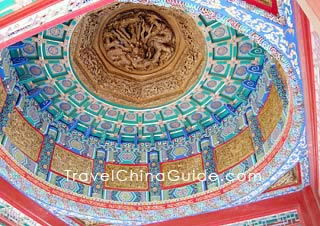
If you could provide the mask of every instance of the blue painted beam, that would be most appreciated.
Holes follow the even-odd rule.
[[[30,98],[30,99],[35,97],[39,95],[40,95],[43,90],[44,89],[37,88],[35,88],[28,91],[28,98]]]
[[[215,124],[216,123],[219,125],[221,125],[221,121],[222,121],[217,115],[213,113],[212,115],[211,113],[211,117]]]
[[[42,111],[46,110],[52,103],[52,100],[47,100],[43,101],[43,102],[39,104],[39,106],[41,110]]]
[[[69,126],[69,131],[71,132],[77,127],[79,120],[75,119],[77,120],[74,120]]]
[[[167,129],[166,131],[166,136],[169,143],[170,145],[172,143],[172,139],[169,131]]]
[[[117,146],[120,147],[122,143],[122,135],[121,132],[118,136],[117,141]]]
[[[14,67],[16,67],[21,66],[27,63],[28,63],[28,58],[24,57],[13,57],[15,58],[11,58],[13,68]]]
[[[232,105],[228,104],[224,104],[224,105],[226,109],[231,115],[235,115],[235,112],[236,110]]]
[[[136,133],[134,137],[134,146],[135,148],[138,147],[138,134]]]
[[[13,50],[18,49],[25,47],[26,44],[24,42],[20,41],[16,43],[9,46],[8,47],[9,50]]]
[[[85,139],[88,139],[91,134],[92,130],[92,126],[89,126],[85,132]]]
[[[185,139],[188,140],[189,139],[189,135],[187,129],[184,127],[182,128]]]

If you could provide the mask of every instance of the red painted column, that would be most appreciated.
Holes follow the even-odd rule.
[[[314,69],[312,50],[312,46],[310,26],[309,21],[307,17],[302,10],[295,0],[293,3],[296,25],[296,30],[298,41],[301,70],[303,83],[304,95],[305,101],[306,123],[308,138],[309,153],[310,169],[310,174],[311,184],[317,203],[320,208],[319,195],[319,161],[318,163],[319,155],[317,124],[317,108],[316,103]]]

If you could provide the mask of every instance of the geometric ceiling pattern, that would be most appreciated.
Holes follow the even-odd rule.
[[[205,67],[198,81],[178,99],[158,107],[140,109],[128,106],[121,106],[100,98],[84,86],[74,73],[69,58],[69,42],[79,18],[60,24],[26,40],[2,52],[4,64],[11,64],[10,69],[6,68],[3,82],[8,94],[2,95],[5,104],[1,114],[1,151],[0,166],[6,170],[0,174],[9,179],[13,174],[19,186],[27,188],[26,193],[46,207],[60,214],[92,220],[130,225],[154,222],[220,209],[248,202],[254,199],[297,164],[299,152],[304,150],[303,146],[292,147],[297,143],[302,124],[300,102],[295,99],[300,91],[292,92],[292,84],[274,58],[249,38],[232,28],[203,15],[190,13],[205,37],[206,45]],[[147,180],[138,184],[121,182],[109,183],[76,177],[74,181],[66,179],[65,169],[70,169],[74,172],[92,173],[98,175],[113,169],[127,169],[152,173],[152,177],[159,173],[164,173],[171,169],[178,169],[186,173],[192,171],[217,174],[219,179],[215,181],[202,180],[177,181],[173,183],[165,180],[161,182]],[[249,172],[261,172],[262,179],[259,183],[247,181],[241,182],[234,180],[233,175]],[[305,185],[307,176],[303,175],[302,180]],[[29,180],[22,179],[20,175],[28,176]],[[28,150],[23,150],[22,146],[29,146]]]
[[[53,27],[24,41],[26,45],[20,50],[11,51],[11,57],[19,56],[28,58],[28,63],[21,67],[17,68],[18,76],[33,76],[32,81],[23,83],[28,92],[42,92],[38,95],[34,95],[34,99],[40,104],[50,99],[50,105],[46,110],[52,115],[55,120],[68,124],[75,123],[74,129],[81,131],[87,136],[92,135],[100,138],[116,140],[120,134],[123,141],[134,141],[138,135],[138,141],[165,140],[168,133],[172,138],[182,136],[185,132],[190,133],[203,129],[212,124],[213,114],[218,120],[222,120],[232,113],[228,110],[228,106],[237,109],[241,104],[245,104],[251,92],[245,85],[247,81],[257,82],[258,76],[254,71],[250,71],[250,65],[261,66],[264,59],[263,53],[259,55],[252,55],[251,51],[258,46],[246,37],[232,29],[215,21],[206,21],[205,17],[196,18],[199,26],[205,31],[207,47],[206,67],[197,83],[178,100],[173,103],[167,103],[160,107],[141,109],[118,105],[100,98],[82,85],[74,71],[68,55],[69,41],[77,21],[73,20]]]

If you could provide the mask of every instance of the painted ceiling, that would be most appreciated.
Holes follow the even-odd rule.
[[[71,49],[73,37],[79,35],[78,31],[84,17],[78,17],[55,26],[1,51],[2,79],[3,88],[0,93],[1,119],[1,157],[0,166],[5,170],[0,174],[10,181],[19,181],[16,185],[29,196],[56,214],[90,220],[130,225],[143,224],[211,211],[270,197],[299,189],[308,183],[308,165],[306,152],[300,72],[295,50],[294,37],[280,39],[286,34],[283,29],[292,29],[290,23],[280,30],[280,23],[268,19],[269,24],[259,18],[248,23],[249,27],[239,25],[236,21],[209,10],[199,12],[186,4],[182,8],[190,7],[184,14],[193,20],[204,41],[199,44],[204,54],[202,62],[203,66],[190,86],[176,97],[163,98],[161,103],[139,106],[106,98],[84,82],[75,66]],[[216,182],[191,179],[187,181],[161,181],[145,180],[140,183],[125,183],[118,181],[108,183],[90,178],[84,179],[76,176],[75,181],[67,180],[65,170],[96,175],[120,169],[148,172],[154,175],[176,169],[186,173],[193,171],[209,174],[216,173],[219,178]],[[232,174],[261,173],[262,181],[236,181]],[[285,42],[292,42],[293,53],[282,52]],[[121,8],[123,4],[114,6],[105,6],[106,10]],[[233,14],[238,19],[247,15],[240,14]],[[226,9],[231,14],[232,7]],[[91,14],[99,14],[99,9]],[[251,20],[250,16],[243,20]],[[122,94],[120,89],[116,94]],[[285,20],[290,22],[292,17]],[[256,29],[256,33],[249,29]]]

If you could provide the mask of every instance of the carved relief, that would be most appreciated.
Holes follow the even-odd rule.
[[[3,86],[2,82],[0,80],[0,112],[1,112],[6,100],[7,95]]]
[[[162,65],[172,58],[176,49],[175,35],[172,29],[165,19],[153,11],[138,9],[133,9],[135,10],[126,11],[117,15],[108,22],[103,32],[103,42],[108,60],[113,63],[116,67],[125,69],[130,72],[133,70],[142,71],[149,71]]]
[[[281,116],[283,112],[283,104],[281,100],[277,91],[276,87],[273,85],[270,91],[269,96],[262,109],[257,116],[262,135],[265,141],[268,138],[275,128],[280,119]]]
[[[76,73],[85,86],[95,94],[105,99],[118,104],[137,107],[150,107],[166,103],[177,99],[191,88],[200,77],[205,64],[205,58],[206,44],[202,33],[191,16],[179,10],[155,6],[127,3],[110,4],[105,8],[91,13],[85,16],[80,20],[73,33],[70,45],[71,61]]]
[[[146,191],[149,189],[148,174],[148,165],[126,165],[107,163],[105,169],[106,174],[110,176],[107,178],[109,179],[105,178],[105,188],[110,189],[116,190],[139,191]]]
[[[285,187],[294,186],[298,185],[300,183],[300,179],[299,170],[300,170],[298,166],[295,166],[294,168],[289,171],[285,174],[278,180],[269,188],[268,187],[267,192],[270,191],[283,188]]]
[[[41,150],[43,138],[41,134],[36,131],[18,112],[15,108],[13,113],[9,116],[10,120],[9,118],[8,126],[4,128],[4,132],[12,144],[14,144],[17,148],[23,152],[30,158],[34,161],[37,161],[39,157]]]
[[[91,173],[92,175],[93,169],[93,160],[74,153],[60,146],[56,145],[55,146],[54,151],[50,167],[51,170],[59,174],[69,178],[71,180],[75,179],[73,180],[80,182],[88,184],[91,184],[92,178]]]
[[[254,153],[254,149],[250,131],[247,127],[245,130],[235,137],[226,143],[216,147],[215,150],[215,158],[216,168],[218,173],[222,173],[223,171],[227,170],[236,165],[247,158],[252,154]]]
[[[183,186],[184,185],[197,182],[198,181],[204,179],[205,173],[204,175],[204,170],[202,156],[199,154],[184,159],[172,161],[165,162],[161,163],[160,167],[164,177],[164,181],[162,183],[162,187],[165,189]]]

